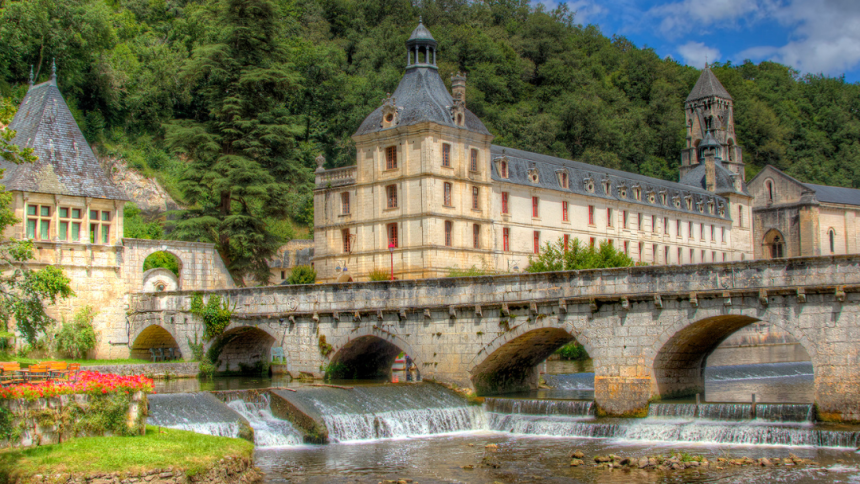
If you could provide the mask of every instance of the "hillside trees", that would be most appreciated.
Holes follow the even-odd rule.
[[[267,262],[283,242],[267,226],[266,219],[286,217],[295,185],[308,184],[310,168],[298,161],[297,138],[304,128],[291,113],[288,104],[289,99],[301,91],[301,82],[292,59],[291,47],[283,40],[289,35],[288,26],[278,20],[286,13],[270,0],[224,0],[218,5],[217,18],[218,33],[207,43],[196,47],[181,71],[183,79],[194,87],[196,100],[190,117],[165,124],[167,146],[189,158],[189,167],[182,182],[185,198],[195,207],[183,212],[172,234],[180,239],[212,241],[236,281],[251,275],[259,281],[268,281],[270,275]]]

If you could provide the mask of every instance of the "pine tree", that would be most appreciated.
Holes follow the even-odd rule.
[[[307,184],[312,172],[300,160],[295,138],[304,131],[300,120],[292,116],[288,108],[288,98],[300,88],[300,79],[290,61],[291,53],[284,40],[287,36],[288,19],[271,0],[223,0],[217,7],[219,30],[212,42],[195,48],[183,71],[184,78],[195,87],[197,98],[189,118],[166,124],[166,140],[171,148],[187,156],[189,164],[182,183],[185,199],[195,206],[183,212],[171,235],[181,239],[213,242],[237,283],[249,275],[261,282],[268,282],[270,274],[267,262],[284,241],[273,233],[265,221],[287,217],[297,187]]]

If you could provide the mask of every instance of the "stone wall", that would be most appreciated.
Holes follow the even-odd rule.
[[[129,364],[113,365],[98,365],[85,367],[85,371],[95,371],[104,374],[112,374],[124,376],[143,375],[149,378],[156,379],[189,378],[197,377],[199,373],[199,362],[178,362],[176,363]]]
[[[737,330],[759,320],[776,326],[797,340],[807,351],[816,369],[816,401],[825,418],[860,421],[860,332],[856,329],[860,316],[860,256],[840,256],[682,266],[659,266],[490,277],[254,288],[209,292],[227,298],[236,310],[225,334],[257,334],[258,358],[269,358],[271,347],[282,346],[291,372],[308,372],[319,376],[332,361],[352,365],[371,359],[367,349],[396,347],[413,357],[422,376],[472,387],[485,394],[532,388],[538,383],[533,367],[564,342],[577,339],[594,359],[596,402],[603,412],[616,415],[642,412],[649,399],[701,392],[703,364],[718,343]],[[202,331],[202,325],[187,313],[193,291],[132,295],[130,318],[133,336],[154,324],[171,333],[180,345]]]

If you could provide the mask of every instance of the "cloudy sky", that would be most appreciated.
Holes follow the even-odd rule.
[[[702,67],[706,60],[739,63],[746,59],[754,61],[772,60],[792,66],[804,73],[822,73],[833,76],[845,75],[848,82],[860,82],[860,0],[567,0],[568,8],[577,12],[576,23],[597,24],[605,35],[621,34],[640,46],[650,46],[662,57],[669,56],[687,64]],[[551,8],[559,2],[554,0],[540,0]]]

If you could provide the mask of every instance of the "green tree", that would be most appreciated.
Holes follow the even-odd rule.
[[[200,101],[192,118],[166,124],[166,141],[170,147],[188,157],[189,166],[182,184],[185,199],[195,207],[183,212],[170,236],[186,240],[202,240],[213,242],[234,279],[240,285],[245,276],[253,276],[256,280],[267,282],[271,276],[267,263],[283,242],[264,221],[270,218],[283,218],[288,215],[295,186],[310,180],[311,170],[297,160],[295,136],[304,130],[290,114],[287,104],[289,96],[298,89],[299,79],[290,60],[290,49],[283,40],[288,34],[283,17],[290,14],[269,0],[222,0],[217,7],[218,33],[212,42],[196,48],[183,69],[184,80],[195,86]]]
[[[311,284],[315,283],[317,274],[311,266],[305,265],[300,265],[293,268],[287,280],[287,284]]]
[[[85,358],[88,352],[96,347],[97,341],[97,335],[93,326],[93,320],[97,313],[91,306],[85,306],[78,311],[74,316],[71,322],[63,321],[61,328],[54,338],[55,348],[57,352],[69,355],[73,359]]]
[[[127,202],[124,207],[123,214],[123,236],[127,238],[158,240],[162,239],[164,235],[161,225],[156,221],[150,221],[148,222],[144,219],[141,211],[134,202]]]
[[[621,267],[629,267],[637,264],[628,255],[616,249],[607,242],[601,242],[598,248],[581,243],[578,238],[570,241],[566,250],[562,238],[555,242],[547,242],[537,257],[530,258],[529,263],[525,270],[532,273],[541,272]]]
[[[164,268],[170,270],[178,277],[180,270],[180,262],[178,258],[172,254],[163,251],[159,251],[149,255],[144,261],[143,270],[144,272],[155,268]]]

